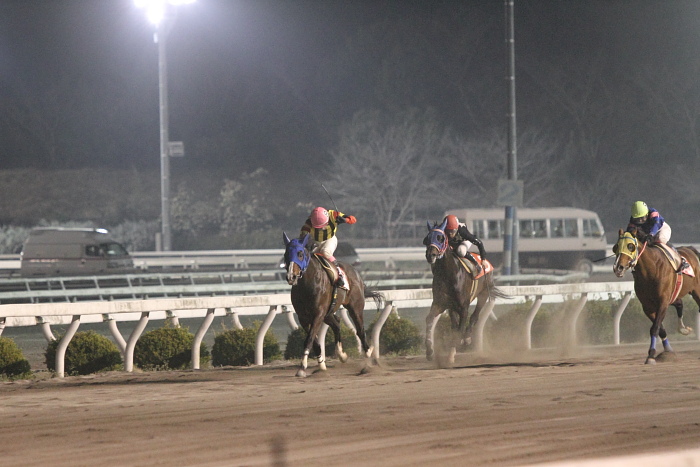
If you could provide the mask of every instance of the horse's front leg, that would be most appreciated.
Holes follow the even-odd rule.
[[[654,313],[648,316],[652,319],[652,325],[650,329],[650,346],[645,364],[656,364],[656,343],[658,338],[661,337],[665,352],[669,352],[673,351],[668,340],[666,332],[662,325],[665,315],[665,311],[668,305],[661,307]]]
[[[315,317],[308,331],[304,346],[304,350],[301,365],[295,376],[302,377],[307,377],[306,371],[308,367],[308,358],[312,347],[313,347],[322,323],[323,323],[323,313],[318,313]],[[326,370],[324,358],[319,346],[318,358],[319,364],[319,369]]]
[[[443,308],[434,301],[431,306],[430,310],[426,318],[426,332],[425,337],[426,357],[429,362],[433,359],[434,351],[434,341],[433,343],[434,331],[435,325],[440,315],[444,310]]]

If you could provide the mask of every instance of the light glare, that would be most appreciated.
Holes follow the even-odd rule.
[[[169,4],[174,6],[193,3],[197,0],[134,0],[134,4],[139,8],[145,9],[147,18],[154,25],[158,26],[164,17],[166,6]]]

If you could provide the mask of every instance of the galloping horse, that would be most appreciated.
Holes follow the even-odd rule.
[[[655,244],[651,238],[639,232],[624,232],[620,228],[618,241],[613,248],[616,258],[613,268],[616,277],[622,277],[627,269],[632,269],[635,292],[643,308],[644,313],[653,322],[650,331],[650,346],[646,363],[651,364],[656,363],[656,341],[659,336],[662,340],[664,351],[673,353],[663,322],[669,305],[680,306],[679,317],[682,311],[682,298],[689,293],[700,308],[700,263],[698,251],[692,247],[680,247],[676,250],[690,265],[692,270],[677,271],[678,261],[670,248]]]
[[[466,268],[464,261],[449,247],[448,240],[445,233],[446,220],[440,225],[427,223],[429,232],[426,238],[426,259],[431,265],[433,276],[432,286],[433,300],[429,313],[426,319],[426,358],[431,361],[434,352],[433,343],[430,337],[435,323],[443,312],[447,310],[451,319],[452,337],[452,345],[449,362],[453,363],[458,342],[468,346],[471,342],[471,334],[473,326],[477,323],[480,311],[488,300],[497,297],[505,298],[509,297],[495,286],[492,275],[493,267],[488,261],[484,260],[482,264],[483,268],[482,274],[474,278]],[[474,298],[478,300],[469,320],[468,315],[469,307]]]
[[[335,298],[333,283],[329,277],[329,273],[337,277],[336,268],[326,260],[308,251],[307,244],[310,236],[306,235],[303,240],[291,239],[283,232],[283,238],[286,249],[284,256],[287,282],[292,285],[291,294],[292,304],[301,324],[307,335],[304,346],[304,355],[297,376],[305,377],[310,351],[312,347],[318,356],[319,369],[327,370],[317,339],[321,324],[325,322],[332,330],[335,336],[336,354],[342,363],[347,362],[348,356],[343,350],[340,331],[340,322],[335,314],[341,305],[347,309],[366,357],[371,357],[374,349],[367,343],[363,321],[365,298],[372,298],[379,309],[382,305],[383,297],[380,293],[367,289],[355,269],[350,264],[340,263],[346,274],[349,291],[338,286]]]

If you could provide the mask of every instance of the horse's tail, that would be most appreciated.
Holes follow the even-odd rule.
[[[489,298],[493,299],[496,298],[509,299],[513,297],[511,297],[496,286],[492,275],[488,275],[486,286],[489,292]]]
[[[371,289],[365,286],[364,291],[364,298],[372,298],[375,303],[377,310],[380,310],[383,306],[385,299],[384,295],[377,291]]]

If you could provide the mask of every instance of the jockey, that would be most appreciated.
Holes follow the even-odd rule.
[[[478,248],[482,261],[485,260],[485,252],[482,241],[470,232],[464,223],[460,223],[457,217],[453,215],[447,215],[443,221],[447,221],[445,232],[448,237],[449,244],[458,255],[464,257],[476,266],[476,275],[481,274],[482,268],[473,256],[468,251],[471,246],[475,244]]]
[[[340,211],[332,210],[327,210],[322,207],[316,207],[312,211],[309,217],[301,228],[300,239],[307,235],[311,235],[310,243],[314,253],[319,253],[326,257],[337,267],[338,263],[334,256],[334,252],[337,248],[338,242],[336,235],[336,230],[339,224],[343,223],[352,224],[356,223],[356,218],[351,215],[346,215]]]
[[[627,230],[629,232],[633,232],[637,229],[652,237],[654,242],[668,245],[675,249],[672,244],[669,243],[672,231],[670,226],[659,213],[656,209],[649,208],[645,202],[641,201],[637,201],[632,204],[631,215]],[[688,265],[686,259],[681,256],[681,264],[679,271],[684,270]]]

